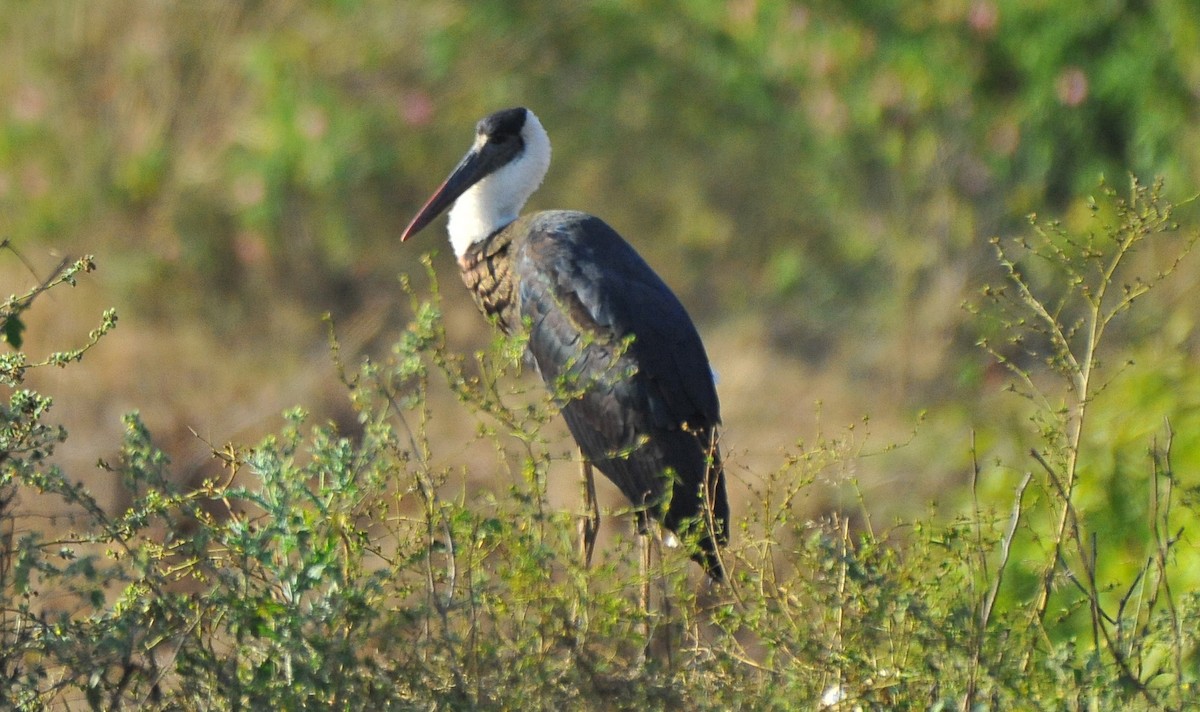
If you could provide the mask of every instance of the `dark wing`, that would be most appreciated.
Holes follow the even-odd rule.
[[[700,492],[706,482],[720,541],[724,541],[728,515],[722,472],[714,443],[720,419],[719,405],[707,356],[693,323],[678,299],[637,253],[616,232],[599,219],[582,213],[551,211],[521,219],[514,263],[520,315],[530,326],[529,350],[540,373],[562,404],[562,412],[585,457],[610,478],[637,507],[649,506],[673,531],[702,514]],[[712,541],[701,541],[702,549],[712,549]]]

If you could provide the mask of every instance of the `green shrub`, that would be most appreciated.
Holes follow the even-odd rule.
[[[505,337],[469,357],[447,349],[436,282],[426,298],[410,290],[414,317],[386,358],[346,365],[333,340],[334,360],[359,421],[345,432],[289,410],[283,430],[255,445],[213,448],[224,473],[189,490],[174,484],[170,464],[136,414],[128,416],[120,453],[100,466],[127,489],[132,501],[123,512],[108,512],[50,461],[66,434],[48,421],[51,399],[19,388],[23,369],[70,363],[88,348],[32,363],[18,350],[5,354],[3,382],[9,393],[0,439],[0,664],[8,706],[110,709],[612,709],[1184,709],[1197,684],[1194,554],[1179,545],[1195,514],[1195,482],[1175,469],[1170,426],[1154,426],[1158,440],[1121,446],[1151,451],[1139,482],[1104,464],[1108,451],[1088,437],[1093,412],[1139,368],[1102,366],[1104,337],[1178,264],[1195,238],[1170,238],[1171,209],[1157,190],[1135,184],[1128,200],[1106,190],[1095,204],[1096,230],[1083,235],[1037,221],[1029,238],[997,247],[1009,280],[987,290],[977,312],[993,334],[985,342],[1030,405],[1029,461],[976,465],[975,505],[957,517],[928,516],[881,529],[866,512],[832,513],[814,522],[798,516],[796,505],[821,480],[844,480],[865,444],[854,428],[797,448],[779,470],[755,479],[728,556],[729,585],[709,589],[683,554],[662,550],[648,578],[634,567],[634,542],[619,540],[614,555],[587,571],[575,555],[575,515],[549,507],[545,488],[553,451],[540,430],[552,415],[547,398],[513,390],[522,343]],[[514,476],[506,492],[458,491],[426,432],[437,417],[471,417]],[[23,498],[51,496],[72,507],[68,526],[46,527],[22,508]],[[1116,487],[1144,492],[1150,509],[1115,510],[1088,493]],[[1131,256],[1151,243],[1164,242],[1168,267],[1138,279]],[[432,412],[427,394],[444,384],[458,396],[460,413]],[[6,323],[30,308],[33,292],[4,306]],[[92,264],[84,261],[47,285],[65,284]],[[1136,544],[1140,555],[1131,564],[1119,551]],[[108,313],[90,345],[116,320]]]

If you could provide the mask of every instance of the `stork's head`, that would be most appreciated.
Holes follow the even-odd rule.
[[[402,234],[402,242],[422,229],[452,204],[448,228],[452,245],[457,256],[462,256],[470,246],[516,219],[522,207],[544,178],[550,162],[550,144],[547,134],[536,116],[526,108],[520,107],[496,112],[477,122],[475,143],[459,164],[414,218]]]

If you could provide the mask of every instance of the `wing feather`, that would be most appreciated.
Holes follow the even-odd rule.
[[[720,542],[726,538],[728,510],[720,464],[712,444],[720,421],[719,404],[707,355],[693,323],[678,299],[636,252],[617,233],[599,219],[582,213],[554,211],[535,214],[524,223],[514,257],[519,313],[530,325],[529,350],[539,371],[561,403],[564,416],[585,457],[613,481],[636,506],[651,506],[671,530],[701,513],[699,484],[707,481]]]

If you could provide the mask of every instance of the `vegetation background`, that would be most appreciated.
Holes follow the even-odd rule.
[[[526,104],[540,115],[555,145],[552,171],[528,209],[575,208],[598,214],[624,234],[679,294],[700,326],[720,381],[732,489],[744,513],[765,481],[812,445],[836,441],[846,457],[801,492],[794,510],[799,518],[845,512],[861,527],[941,505],[943,513],[966,511],[979,496],[1004,508],[1023,471],[1039,468],[1030,455],[1030,403],[1009,393],[1013,368],[1043,385],[1055,371],[1025,342],[999,343],[996,323],[963,306],[986,304],[985,286],[1007,278],[992,239],[1029,234],[1029,214],[1056,218],[1069,234],[1091,234],[1115,213],[1093,207],[1102,179],[1128,198],[1129,176],[1165,180],[1161,198],[1182,204],[1174,219],[1196,228],[1192,197],[1200,187],[1200,6],[1188,0],[1076,2],[1044,0],[589,2],[573,3],[344,0],[176,3],[144,0],[51,1],[0,6],[0,236],[16,250],[0,252],[0,293],[20,293],[40,282],[67,256],[94,254],[100,270],[21,316],[25,352],[43,354],[76,342],[113,306],[121,321],[76,367],[30,371],[25,386],[56,397],[53,419],[71,434],[55,460],[71,478],[84,481],[107,511],[124,511],[135,496],[95,462],[116,458],[133,409],[170,460],[173,484],[193,489],[222,472],[212,450],[258,440],[285,427],[283,412],[297,403],[349,435],[363,429],[330,354],[325,312],[333,317],[343,363],[386,354],[415,313],[396,276],[410,274],[416,296],[431,289],[420,257],[433,249],[449,351],[472,353],[493,341],[458,280],[448,248],[434,230],[401,247],[397,234],[470,143],[474,120],[497,108]],[[1146,450],[1169,421],[1181,491],[1200,486],[1200,310],[1195,260],[1186,261],[1106,334],[1104,383],[1083,436],[1092,488],[1082,490],[1094,529],[1130,551],[1113,570],[1136,571],[1144,539],[1123,534],[1150,515]],[[512,481],[479,417],[464,417],[450,387],[433,385],[427,427],[450,491],[504,490]],[[565,427],[549,422],[550,501],[563,511],[575,506],[576,486]],[[1148,275],[1171,271],[1178,250],[1154,243],[1126,260]],[[1024,277],[1055,295],[1055,270],[1035,260]],[[45,518],[67,504],[28,495],[19,505]],[[1196,585],[1200,570],[1183,570],[1181,580]]]

